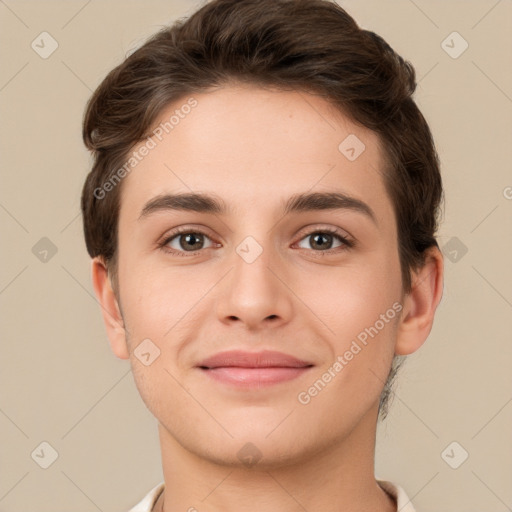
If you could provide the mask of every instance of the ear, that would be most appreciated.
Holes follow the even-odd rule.
[[[395,355],[409,355],[418,350],[427,338],[432,328],[436,309],[442,297],[443,287],[444,268],[443,255],[437,247],[430,247],[427,251],[424,265],[412,275],[412,289],[405,297],[403,301],[403,311],[399,322],[395,347]]]
[[[102,308],[102,314],[111,348],[114,354],[121,359],[129,359],[129,351],[127,346],[126,333],[123,320],[118,303],[109,278],[107,269],[101,258],[97,257],[91,261],[92,281],[96,296]]]

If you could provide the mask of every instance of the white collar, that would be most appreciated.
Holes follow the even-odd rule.
[[[402,487],[389,481],[381,480],[377,479],[377,482],[383,490],[384,490],[394,498],[397,504],[397,512],[415,512],[413,505]],[[162,482],[157,485],[135,506],[128,512],[151,512],[158,498],[164,489],[164,482]]]

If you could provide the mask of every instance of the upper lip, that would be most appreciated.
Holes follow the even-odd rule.
[[[268,350],[257,352],[250,352],[238,350],[232,350],[218,353],[200,362],[197,366],[205,368],[232,367],[258,368],[273,367],[289,367],[296,368],[312,366],[312,363],[297,358],[288,354]]]

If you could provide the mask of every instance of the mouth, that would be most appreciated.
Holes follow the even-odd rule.
[[[230,351],[217,354],[201,362],[197,368],[213,380],[229,385],[244,388],[259,388],[277,384],[297,378],[309,371],[314,365],[310,362],[283,353],[271,351],[264,351],[255,353],[240,351]]]

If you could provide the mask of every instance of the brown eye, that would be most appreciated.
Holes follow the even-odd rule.
[[[204,238],[202,234],[192,233],[184,234],[178,236],[178,242],[181,248],[188,250],[188,249],[193,250],[191,251],[201,249],[204,243]]]
[[[321,230],[315,231],[307,235],[299,242],[299,246],[306,249],[311,248],[317,252],[324,252],[333,249],[347,247],[352,247],[353,243],[333,230],[325,229]],[[305,247],[300,245],[303,241],[307,241],[311,247]],[[333,246],[337,239],[338,245]]]
[[[206,234],[194,231],[181,231],[170,235],[162,244],[162,248],[171,253],[183,254],[184,253],[192,253],[212,246],[211,241],[209,246],[204,244],[211,239]]]
[[[331,249],[333,242],[333,235],[329,234],[320,233],[316,233],[309,236],[310,242],[313,248],[326,249]]]

